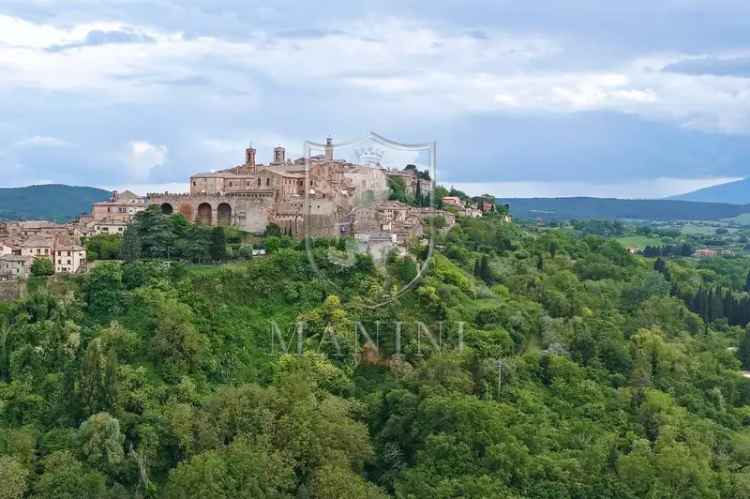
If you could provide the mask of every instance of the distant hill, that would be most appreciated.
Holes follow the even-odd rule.
[[[0,188],[0,220],[24,220],[43,219],[62,222],[76,218],[83,212],[90,212],[92,203],[108,199],[111,195],[111,191],[95,188],[50,184],[15,188]]]
[[[750,178],[740,180],[705,188],[681,195],[672,197],[669,199],[678,200],[704,202],[739,204],[746,204],[750,203]]]
[[[498,198],[499,202],[509,204],[514,217],[522,219],[564,220],[575,219],[595,219],[608,220],[623,219],[672,221],[670,220],[715,220],[734,217],[744,213],[750,213],[750,205],[672,200],[628,200],[609,198],[572,197],[570,198]]]

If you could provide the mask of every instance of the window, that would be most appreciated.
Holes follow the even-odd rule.
[[[266,186],[270,186],[270,178],[267,178],[266,181]]]

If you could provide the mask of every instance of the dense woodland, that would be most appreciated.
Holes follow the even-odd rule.
[[[250,258],[234,235],[184,223],[181,217],[148,212],[129,230],[120,246],[121,262],[99,262],[87,275],[38,284],[24,300],[0,306],[0,498],[456,498],[638,498],[750,498],[750,382],[740,375],[741,359],[750,349],[743,327],[691,311],[688,297],[719,286],[741,295],[748,269],[720,264],[632,256],[616,241],[569,231],[521,228],[491,216],[465,221],[439,236],[426,274],[409,293],[394,292],[413,279],[428,251],[416,244],[405,257],[391,256],[382,269],[361,255],[342,265],[343,241],[317,241],[311,249],[326,278],[312,270],[304,244],[277,234],[258,242],[269,250],[268,256]],[[360,340],[359,331],[377,329],[377,347]],[[305,325],[301,355],[294,335],[300,321]],[[376,309],[368,304],[390,293],[395,299]],[[424,327],[438,340],[425,341]]]

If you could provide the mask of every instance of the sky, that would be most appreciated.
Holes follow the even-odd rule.
[[[261,162],[270,160],[273,147],[284,144],[290,157],[302,155],[304,140],[323,141],[326,136],[343,141],[374,131],[390,139],[407,143],[438,142],[438,181],[476,193],[490,192],[502,197],[587,195],[638,198],[668,196],[750,175],[750,2],[737,0],[683,0],[608,2],[597,0],[537,1],[358,1],[148,0],[0,0],[0,186],[56,183],[132,189],[137,192],[185,190],[190,173],[230,167],[243,161],[245,147],[252,141]]]

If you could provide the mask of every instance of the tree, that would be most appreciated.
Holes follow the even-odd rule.
[[[28,486],[27,482],[29,475],[29,471],[20,463],[12,457],[8,456],[0,456],[0,492],[0,499],[21,499],[24,495]]]
[[[141,257],[142,250],[140,237],[135,227],[131,226],[125,230],[122,240],[120,251],[120,258],[126,262],[131,263],[137,260]]]
[[[81,291],[86,308],[94,319],[107,322],[121,311],[122,307],[123,277],[122,270],[119,264],[107,262],[98,265],[86,275]]]
[[[119,258],[121,253],[122,236],[115,234],[98,234],[85,239],[86,252],[88,261],[103,260],[110,260]]]
[[[223,227],[217,226],[212,229],[209,251],[212,261],[221,261],[225,260],[227,256],[226,243],[226,235]]]
[[[168,298],[161,293],[155,293],[151,311],[154,329],[150,344],[152,358],[165,375],[172,377],[189,372],[197,366],[206,347],[206,340],[197,330],[193,322],[194,317],[190,307],[172,298]]]
[[[82,407],[90,414],[115,408],[118,390],[117,375],[117,361],[114,349],[103,344],[102,338],[94,338],[89,344],[81,363],[79,388]]]
[[[88,464],[97,469],[104,471],[121,462],[124,458],[124,451],[123,447],[124,437],[120,432],[119,421],[106,412],[102,412],[91,416],[81,424],[78,434],[78,439],[81,453]]]
[[[262,440],[254,441],[241,436],[225,449],[204,452],[179,465],[170,474],[165,493],[167,499],[180,499],[188,497],[198,497],[210,499],[273,499],[293,496],[295,485],[294,472],[289,462],[285,460],[281,453],[271,448],[267,442]]]
[[[39,258],[35,258],[33,262],[31,267],[31,271],[32,275],[40,277],[54,275],[54,268],[52,260],[48,258],[44,257]]]
[[[48,456],[43,463],[43,472],[34,486],[34,499],[100,499],[106,496],[106,483],[104,475],[100,473],[87,468],[68,451],[57,451]]]
[[[742,335],[741,338],[737,353],[739,359],[742,365],[743,369],[750,370],[750,326],[748,326]]]

